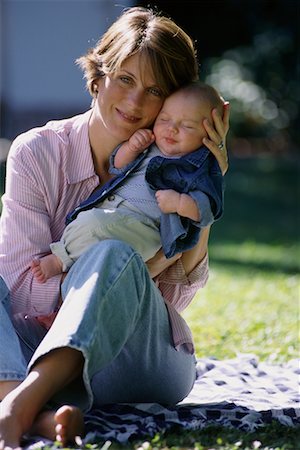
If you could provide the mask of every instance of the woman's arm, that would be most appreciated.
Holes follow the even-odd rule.
[[[174,257],[167,259],[164,254],[162,250],[159,250],[154,257],[147,261],[147,266],[149,271],[152,278],[154,278],[160,274],[174,264],[177,260],[181,259],[182,266],[183,266],[185,275],[188,277],[190,274],[196,267],[205,257],[207,253],[208,249],[208,243],[210,230],[210,226],[208,227],[202,228],[199,240],[197,244],[191,249],[183,253],[184,254],[178,253]]]
[[[150,275],[153,279],[159,275],[171,266],[179,259],[180,259],[182,255],[183,254],[179,253],[168,259],[165,256],[162,249],[160,249],[154,256],[146,262]]]
[[[59,240],[65,226],[65,218],[68,212],[84,199],[90,195],[91,191],[99,182],[96,176],[82,181],[70,183],[73,173],[77,175],[82,165],[77,165],[71,170],[69,145],[64,145],[65,152],[60,149],[67,139],[61,138],[62,131],[59,136],[50,127],[37,129],[19,136],[11,146],[7,162],[6,183],[0,226],[0,272],[10,291],[13,311],[36,316],[47,314],[54,310],[57,305],[60,293],[61,275],[53,277],[44,284],[40,284],[36,281],[30,268],[32,260],[50,252],[49,246],[51,242]],[[87,153],[86,162],[90,155]]]
[[[209,235],[209,228],[202,228],[199,241],[195,248],[181,255],[177,255],[171,259],[166,259],[160,251],[151,261],[150,273],[153,273],[153,269],[159,269],[163,271],[154,279],[163,296],[169,303],[173,305],[178,312],[183,311],[190,303],[199,289],[205,286],[208,279],[209,269],[208,264],[207,243]],[[177,257],[177,261],[174,259]]]
[[[205,257],[208,251],[208,243],[210,231],[210,226],[201,229],[200,237],[198,243],[191,249],[183,253],[181,259],[182,264],[184,268],[185,274],[188,276]]]
[[[51,236],[49,224],[49,216],[47,212],[46,200],[40,188],[39,173],[34,167],[34,159],[26,146],[17,141],[11,148],[7,162],[6,185],[5,193],[3,197],[3,208],[1,216],[0,249],[0,272],[10,290],[12,307],[14,312],[24,312],[30,315],[37,315],[51,309],[56,304],[59,295],[60,277],[54,277],[50,280],[46,287],[36,282],[33,277],[30,268],[32,258],[41,254],[47,246],[46,242],[50,242]]]

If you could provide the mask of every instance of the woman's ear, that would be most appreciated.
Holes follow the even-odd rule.
[[[100,78],[94,79],[92,83],[92,91],[94,96],[97,96],[98,92],[99,93],[101,86],[103,78],[101,76]]]

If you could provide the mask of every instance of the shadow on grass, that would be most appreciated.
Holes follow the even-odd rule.
[[[222,266],[223,269],[229,270],[235,273],[239,271],[248,272],[252,272],[256,271],[263,272],[270,272],[274,273],[278,272],[283,273],[287,275],[295,275],[299,273],[299,264],[286,261],[276,262],[266,261],[262,262],[250,261],[243,261],[239,259],[225,258],[214,256],[210,259],[212,259],[214,265]]]

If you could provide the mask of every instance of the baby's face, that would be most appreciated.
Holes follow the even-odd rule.
[[[196,96],[182,92],[176,92],[166,99],[154,125],[154,132],[157,146],[164,155],[169,156],[181,156],[190,153],[200,147],[203,139],[207,134],[203,126],[203,120],[206,118],[211,121],[211,106],[202,101]]]

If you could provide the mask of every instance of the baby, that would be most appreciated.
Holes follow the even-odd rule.
[[[60,241],[50,244],[52,253],[32,262],[31,269],[37,280],[42,283],[53,276],[69,270],[72,264],[91,246],[103,239],[117,239],[125,241],[141,254],[144,261],[150,259],[162,247],[167,258],[193,247],[198,241],[201,227],[205,227],[221,216],[223,211],[223,178],[216,159],[202,143],[207,134],[203,126],[203,119],[210,119],[212,109],[216,107],[222,117],[224,101],[214,88],[203,83],[195,82],[175,92],[166,99],[154,125],[153,131],[149,129],[137,130],[130,139],[119,146],[112,154],[110,172],[116,175],[112,180],[95,191],[91,196],[68,215],[67,225]]]

